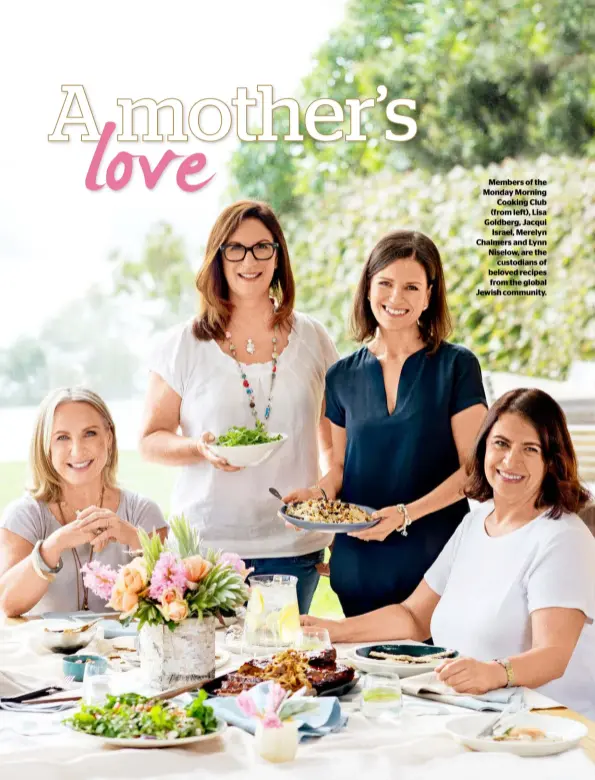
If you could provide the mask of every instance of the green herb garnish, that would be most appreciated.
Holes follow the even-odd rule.
[[[107,738],[134,739],[138,738],[155,739],[178,739],[211,733],[217,730],[217,720],[211,707],[203,704],[207,697],[206,692],[201,690],[196,698],[185,708],[175,705],[168,701],[156,701],[134,693],[130,693],[118,696],[107,695],[104,706],[82,704],[79,711],[63,722],[78,731]]]
[[[267,432],[262,422],[258,420],[254,429],[234,426],[216,440],[215,444],[221,446],[242,446],[262,444],[282,440],[281,434],[271,436]]]

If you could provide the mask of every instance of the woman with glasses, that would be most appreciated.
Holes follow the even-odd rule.
[[[335,364],[326,377],[326,414],[331,422],[333,466],[317,487],[298,490],[286,496],[286,500],[302,500],[321,496],[321,487],[331,499],[340,496],[342,500],[374,508],[380,522],[369,530],[336,535],[330,565],[331,583],[347,616],[359,614],[406,599],[440,552],[469,508],[461,492],[465,478],[463,466],[487,410],[479,363],[467,348],[444,341],[451,329],[440,252],[428,237],[413,231],[395,231],[384,236],[373,249],[362,272],[356,293],[352,319],[355,338],[365,346]]]
[[[338,359],[336,349],[323,327],[313,319],[294,310],[294,283],[286,242],[278,220],[267,204],[242,200],[222,211],[209,235],[203,264],[195,281],[202,300],[199,317],[170,331],[153,357],[140,450],[146,460],[181,467],[172,502],[173,513],[184,513],[198,530],[205,546],[237,552],[257,574],[290,574],[298,577],[298,599],[301,612],[308,611],[319,577],[316,566],[321,563],[328,536],[315,533],[295,534],[277,520],[278,501],[269,494],[270,485],[286,493],[297,478],[305,485],[317,481],[319,456],[328,462],[331,445],[329,423],[324,414],[324,386],[326,370]],[[260,421],[271,432],[288,434],[288,442],[265,464],[245,469],[235,468],[212,452],[208,446],[232,426],[253,427]]]

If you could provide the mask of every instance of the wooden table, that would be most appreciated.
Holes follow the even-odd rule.
[[[588,734],[581,742],[581,746],[592,761],[595,763],[595,722],[580,714],[573,710],[562,706],[553,708],[536,710],[539,714],[550,715],[566,718],[580,722],[587,726],[588,730]],[[5,618],[0,613],[0,625],[16,625],[38,618]]]

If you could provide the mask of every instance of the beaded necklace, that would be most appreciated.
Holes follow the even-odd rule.
[[[238,359],[236,346],[232,343],[232,337],[230,332],[226,331],[225,336],[229,344],[229,349],[239,368],[243,385],[249,400],[250,411],[256,423],[259,422],[258,414],[256,410],[256,405],[254,397],[254,392],[251,387],[244,368]],[[277,346],[278,325],[275,325],[272,340],[272,367],[270,389],[264,417],[267,421],[270,416],[273,391],[275,379],[277,371],[277,361],[278,357]]]

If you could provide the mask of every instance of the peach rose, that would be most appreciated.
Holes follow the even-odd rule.
[[[112,592],[111,597],[109,601],[107,602],[107,606],[112,609],[119,612],[123,610],[123,602],[124,590],[123,588],[117,580]]]
[[[213,565],[199,555],[194,555],[182,560],[186,573],[187,579],[191,582],[196,583],[202,580],[208,573]]]
[[[157,607],[166,621],[180,622],[187,618],[189,613],[188,605],[186,601],[182,599],[176,599],[168,603],[163,603]]]
[[[162,605],[166,605],[171,603],[175,601],[181,601],[183,597],[182,592],[178,588],[174,587],[169,587],[164,590],[161,596],[160,600]]]
[[[146,564],[143,558],[140,557],[133,560],[122,569],[120,573],[122,580],[122,585],[125,591],[131,594],[138,594],[147,586],[148,576]]]
[[[122,599],[122,606],[123,612],[126,616],[135,612],[138,606],[138,595],[134,593],[124,592]]]

